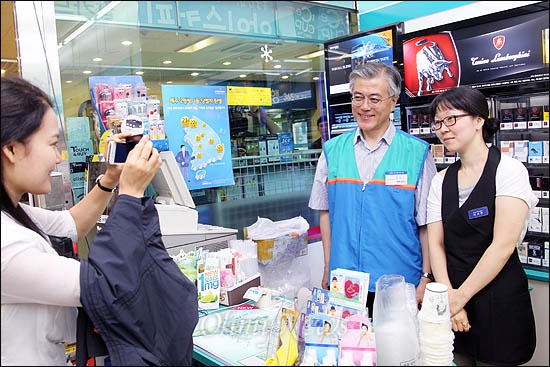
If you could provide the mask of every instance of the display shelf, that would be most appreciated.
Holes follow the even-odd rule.
[[[549,272],[536,269],[529,268],[527,265],[524,265],[524,270],[528,278],[531,279],[540,281],[549,282]]]

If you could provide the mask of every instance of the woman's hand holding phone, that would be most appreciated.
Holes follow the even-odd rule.
[[[144,192],[162,163],[158,150],[154,148],[152,143],[149,139],[148,135],[144,135],[136,145],[128,153],[126,161],[124,165],[116,165],[124,167],[120,176],[119,189],[119,194],[125,194],[137,197],[142,197]]]

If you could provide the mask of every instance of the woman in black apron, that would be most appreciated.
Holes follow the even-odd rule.
[[[454,351],[456,365],[466,364],[517,365],[529,362],[534,352],[536,341],[534,319],[526,275],[519,260],[516,247],[525,234],[529,209],[538,202],[530,187],[528,173],[522,163],[508,156],[502,155],[497,147],[487,147],[498,127],[498,120],[489,117],[488,105],[484,95],[480,91],[466,87],[457,87],[438,95],[430,105],[430,113],[437,136],[448,150],[459,153],[460,159],[434,177],[428,202],[428,231],[431,267],[436,281],[448,285],[452,327],[455,332]]]

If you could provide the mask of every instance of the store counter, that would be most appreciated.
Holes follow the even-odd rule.
[[[219,366],[236,365],[253,366],[264,365],[271,329],[275,324],[271,324],[277,319],[279,308],[293,306],[289,301],[282,298],[274,297],[275,304],[272,308],[252,311],[248,310],[232,311],[233,307],[227,307],[221,306],[219,310],[200,312],[199,322],[195,331],[194,342],[193,359],[202,364],[210,366]],[[323,251],[320,236],[312,233],[308,237],[315,242],[308,243],[308,253],[304,257],[310,269],[310,288],[321,286],[323,271]],[[277,340],[276,337],[270,340]]]

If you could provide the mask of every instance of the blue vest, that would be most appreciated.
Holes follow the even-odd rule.
[[[382,274],[402,274],[406,281],[417,286],[421,275],[422,267],[422,256],[415,216],[415,190],[424,165],[429,146],[426,142],[397,130],[392,142],[376,170],[372,180],[366,183],[361,180],[355,159],[354,144],[355,136],[353,132],[343,134],[326,142],[324,148],[328,166],[328,194],[331,235],[330,269],[341,268],[370,273],[369,291],[375,292],[375,283]],[[398,177],[401,184],[391,184]]]

